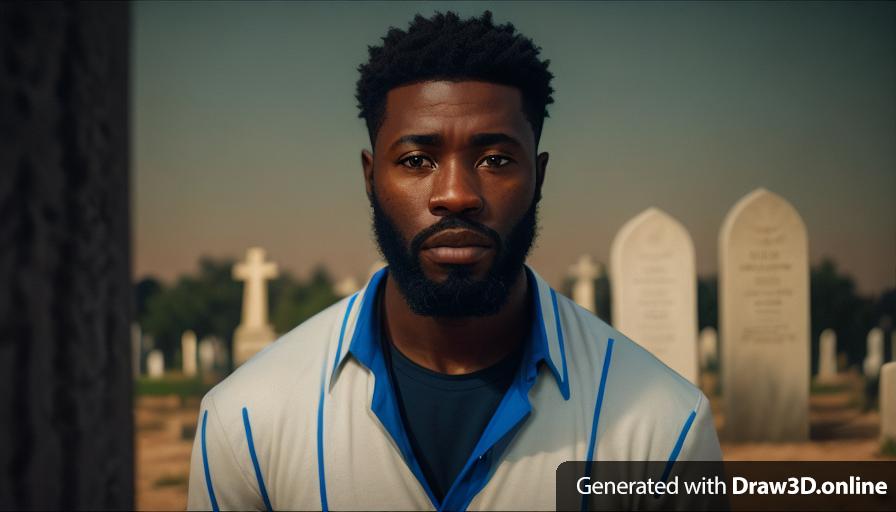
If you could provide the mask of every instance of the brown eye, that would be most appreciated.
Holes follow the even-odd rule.
[[[490,155],[485,157],[482,161],[480,165],[483,165],[487,167],[502,167],[510,163],[511,159],[501,155]]]
[[[400,163],[405,166],[411,168],[433,168],[434,166],[431,160],[423,156],[419,155],[412,155],[401,160]]]

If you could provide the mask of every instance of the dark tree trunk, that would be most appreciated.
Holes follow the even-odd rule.
[[[0,508],[79,509],[133,508],[134,452],[129,330],[131,311],[129,208],[129,56],[130,6],[125,3],[88,3],[0,2]]]

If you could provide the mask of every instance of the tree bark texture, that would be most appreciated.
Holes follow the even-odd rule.
[[[0,2],[0,509],[132,509],[134,502],[134,450],[129,328],[132,315],[129,192],[129,61],[130,5],[125,3]]]

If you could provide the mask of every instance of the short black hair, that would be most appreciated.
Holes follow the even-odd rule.
[[[369,61],[359,66],[360,78],[357,83],[356,97],[359,103],[359,116],[365,120],[372,145],[381,125],[385,111],[386,96],[389,90],[402,85],[433,80],[477,80],[511,86],[521,91],[524,112],[533,129],[537,146],[549,103],[553,103],[551,81],[553,75],[548,70],[550,60],[539,60],[540,49],[530,39],[518,33],[512,24],[494,25],[491,11],[485,11],[480,17],[461,20],[455,12],[437,12],[430,19],[417,14],[406,31],[391,27],[383,39],[383,46],[369,46]]]

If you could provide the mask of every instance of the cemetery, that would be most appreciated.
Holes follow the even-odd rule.
[[[851,364],[833,328],[825,327],[811,340],[808,246],[809,236],[796,210],[783,197],[759,188],[734,204],[722,224],[719,235],[719,324],[698,328],[698,283],[693,245],[686,226],[656,207],[648,208],[620,227],[610,249],[609,274],[611,304],[599,304],[596,283],[604,277],[603,266],[586,253],[570,265],[563,293],[610,323],[702,389],[710,399],[726,460],[896,460],[896,365],[893,352],[884,353],[884,329],[875,326],[867,331],[863,356]],[[233,358],[229,354],[224,334],[209,334],[197,343],[197,333],[188,329],[181,334],[172,369],[138,324],[133,326],[134,343],[145,361],[137,381],[138,499],[139,508],[173,508],[183,503],[199,399],[215,383],[277,337],[269,317],[270,286],[276,286],[277,264],[266,260],[264,249],[249,248],[245,261],[233,264],[232,279],[243,281],[239,318],[232,334]],[[349,276],[334,281],[319,272],[308,286],[320,290],[323,283],[330,283],[320,308],[356,291],[369,276]],[[370,275],[384,265],[378,261],[370,266]]]
[[[0,468],[0,509],[184,510],[201,399],[209,390],[299,324],[358,290],[384,265],[373,245],[356,153],[370,142],[356,111],[353,83],[361,56],[385,26],[402,23],[422,7],[415,3],[301,4],[120,2],[0,3],[4,137],[0,138],[0,276]],[[709,400],[725,461],[896,461],[896,277],[894,211],[893,5],[779,3],[691,4],[522,2],[519,6],[492,2],[496,18],[539,33],[558,79],[542,144],[551,157],[531,263],[557,291],[614,327],[701,390]],[[477,16],[482,7],[462,4],[459,10]]]

